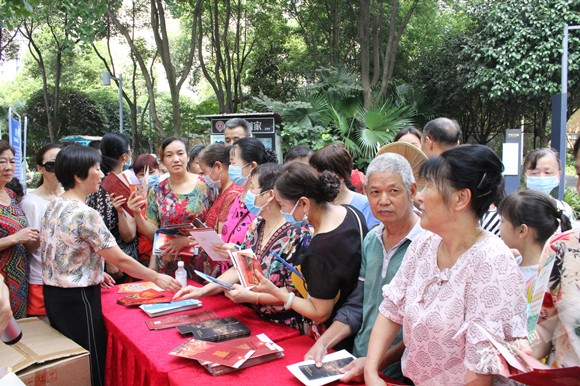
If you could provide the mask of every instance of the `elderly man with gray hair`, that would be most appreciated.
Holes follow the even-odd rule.
[[[420,226],[419,218],[413,211],[413,202],[417,192],[417,188],[411,167],[405,158],[397,154],[388,153],[379,156],[372,161],[367,169],[367,187],[369,203],[373,214],[381,223],[367,234],[363,243],[361,268],[357,287],[338,312],[332,324],[305,355],[304,359],[314,359],[317,366],[321,365],[322,359],[329,349],[348,336],[355,335],[353,355],[359,358],[340,370],[345,373],[341,382],[362,382],[370,336],[382,299],[382,287],[390,282],[397,272],[408,247],[415,237],[424,231]],[[398,335],[382,362],[385,375],[403,382],[400,361],[404,349],[401,330]]]
[[[243,118],[232,118],[226,122],[224,131],[225,143],[226,146],[229,146],[239,139],[245,137],[252,137],[251,124]]]

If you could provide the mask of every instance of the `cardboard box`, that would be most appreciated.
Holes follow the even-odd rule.
[[[80,346],[37,318],[25,318],[17,321],[23,332],[21,341],[11,346],[0,344],[0,365],[11,367],[18,377],[28,386],[91,386],[89,358],[89,352]]]

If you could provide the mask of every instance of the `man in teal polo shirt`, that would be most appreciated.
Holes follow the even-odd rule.
[[[357,381],[362,383],[364,366],[371,332],[382,300],[382,287],[392,280],[399,268],[408,247],[414,238],[423,231],[419,224],[419,218],[412,210],[417,188],[411,167],[406,159],[397,154],[388,153],[375,158],[367,167],[367,191],[372,214],[382,223],[367,234],[363,243],[362,260],[358,285],[338,312],[332,324],[305,355],[305,359],[314,359],[317,365],[321,364],[322,359],[328,350],[348,336],[356,334],[352,354],[358,358],[343,369],[346,373],[341,382]],[[401,330],[383,361],[383,373],[394,379],[403,380],[400,364],[400,359],[404,351]]]

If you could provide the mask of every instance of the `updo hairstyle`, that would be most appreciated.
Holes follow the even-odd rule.
[[[440,156],[430,158],[421,166],[420,175],[428,181],[435,184],[442,195],[445,205],[449,206],[452,190],[470,189],[471,194],[470,207],[479,220],[485,214],[500,193],[500,187],[502,180],[503,164],[493,150],[486,146],[480,145],[460,145],[443,152]]]
[[[296,162],[292,162],[283,167],[281,176],[277,180],[275,184],[275,188],[284,199],[296,201],[302,197],[314,200],[317,204],[321,204],[334,201],[339,192],[341,184],[340,180],[335,173],[328,171],[324,171],[319,175],[315,169],[311,166]]]
[[[237,140],[233,145],[233,147],[239,149],[241,158],[247,163],[256,162],[258,165],[268,163],[278,163],[277,154],[271,149],[265,147],[263,143],[259,139],[251,137],[244,137]]]

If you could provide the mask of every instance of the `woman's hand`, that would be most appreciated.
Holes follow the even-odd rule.
[[[114,206],[118,213],[125,213],[121,210],[123,210],[122,205],[126,203],[127,199],[123,196],[117,196],[113,193],[110,194],[110,199],[112,203],[113,207]]]
[[[40,234],[39,230],[35,228],[28,227],[22,229],[14,234],[12,236],[16,244],[21,244],[33,242],[37,242],[40,238]]]
[[[138,196],[134,191],[129,197],[128,202],[127,200],[127,205],[129,208],[134,214],[136,216],[141,213],[146,204],[146,199],[140,196]]]
[[[351,382],[358,383],[364,383],[364,368],[366,361],[366,357],[360,357],[351,362],[347,365],[338,371],[345,374],[341,379],[340,377],[340,382],[345,383]]]
[[[233,287],[234,289],[230,291],[224,291],[224,295],[235,303],[255,303],[257,298],[257,294],[249,290],[238,284],[234,284]]]
[[[172,300],[175,300],[179,298],[184,299],[182,300],[189,299],[199,299],[203,297],[204,296],[202,288],[189,285],[184,288],[180,289],[174,296]]]
[[[170,257],[172,256],[176,257],[182,249],[189,247],[191,242],[187,236],[176,235],[175,238],[162,245],[160,249],[164,251],[161,253],[161,257],[165,260],[167,260],[166,257]]]
[[[318,339],[312,347],[308,351],[304,356],[304,360],[314,360],[315,364],[318,368],[322,367],[322,360],[327,353],[327,350],[321,339]]]
[[[166,291],[173,293],[179,292],[181,288],[181,284],[175,279],[167,275],[163,274],[159,274],[158,273],[157,278],[154,282],[156,285],[160,287]]]
[[[255,287],[251,288],[253,292],[267,293],[276,296],[276,292],[280,289],[277,286],[268,279],[263,276],[261,272],[257,269],[254,272],[259,281],[259,284]]]
[[[217,244],[217,243],[212,246],[213,250],[217,253],[223,258],[230,259],[230,257],[229,252],[233,251],[235,248],[236,244],[232,243],[222,244]]]
[[[105,289],[108,289],[115,285],[115,281],[110,275],[105,272],[104,273],[104,278],[103,282],[101,282],[100,286]]]

